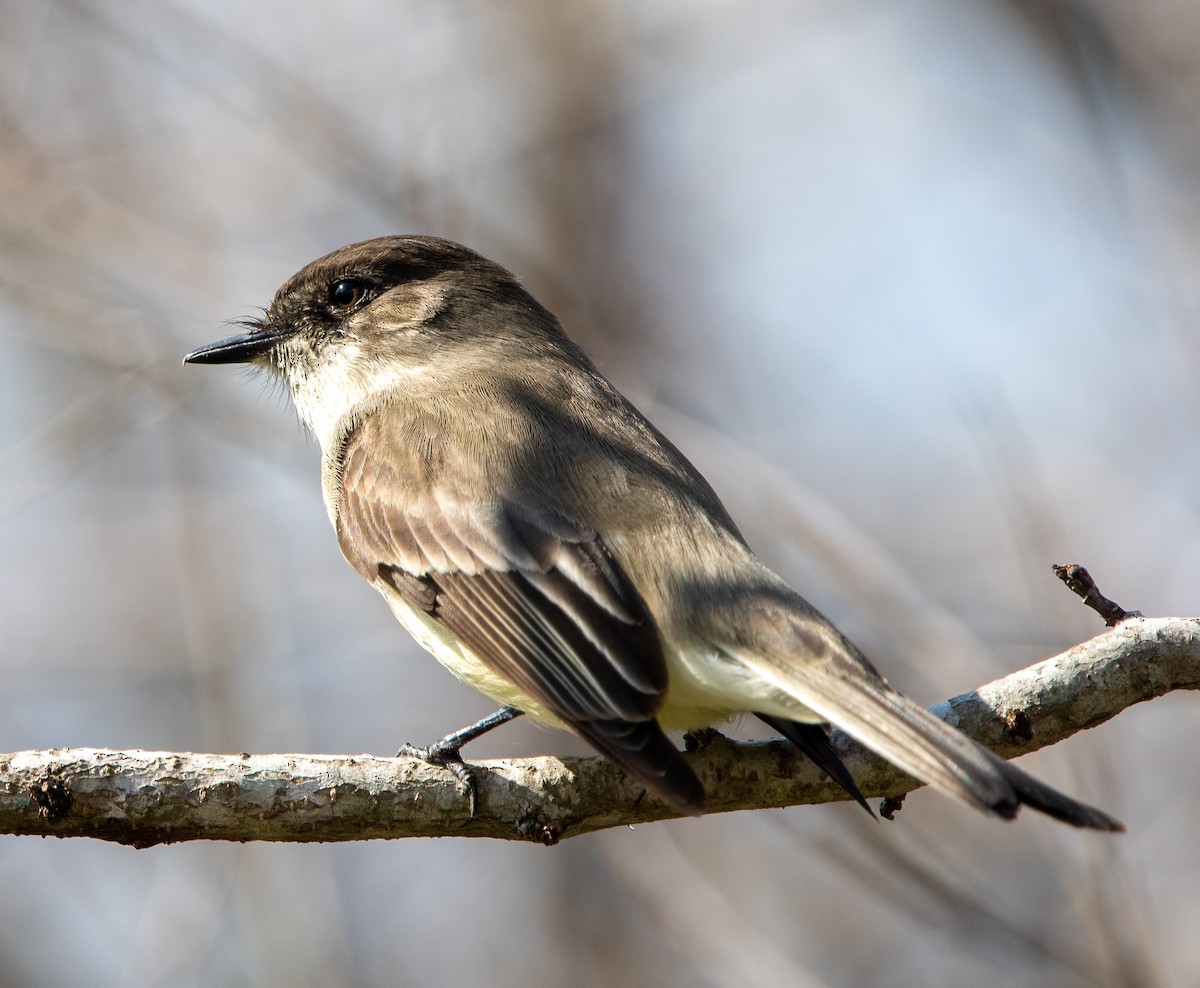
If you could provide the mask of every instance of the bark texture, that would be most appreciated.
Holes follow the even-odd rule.
[[[477,814],[468,820],[468,799],[453,773],[412,758],[286,754],[232,755],[56,748],[0,755],[0,833],[69,837],[92,837],[140,847],[185,840],[341,841],[422,836],[488,837],[553,844],[564,838],[611,827],[651,822],[679,815],[642,792],[605,759],[541,757],[469,763],[479,786]],[[1104,633],[1057,656],[934,706],[934,712],[1006,759],[1036,750],[1106,721],[1132,705],[1178,689],[1200,689],[1200,618],[1130,618]],[[714,733],[690,740],[688,756],[708,790],[709,813],[834,801],[847,798],[791,745],[782,741],[736,742]],[[835,731],[835,745],[866,796],[894,799],[919,786],[918,782]]]

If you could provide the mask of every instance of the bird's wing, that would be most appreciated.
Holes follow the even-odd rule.
[[[875,815],[853,777],[845,766],[831,740],[824,725],[802,722],[764,714],[757,714],[760,719],[798,748],[834,782],[839,786],[870,814]]]
[[[341,487],[336,516],[339,541],[346,558],[370,581],[383,580],[403,598],[441,623],[479,662],[545,708],[667,802],[691,813],[703,808],[702,784],[655,721],[667,687],[667,668],[658,633],[646,605],[596,533],[554,511],[526,501],[486,504],[446,485],[435,485],[379,451],[397,449],[396,425],[384,409],[366,417],[348,437],[341,451]]]

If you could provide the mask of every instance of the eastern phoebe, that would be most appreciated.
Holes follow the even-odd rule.
[[[792,741],[864,806],[865,802],[824,731],[831,723],[915,777],[975,807],[1011,819],[1022,802],[1070,824],[1112,831],[1124,829],[1114,818],[1057,792],[1001,759],[891,688],[853,644],[754,555],[704,477],[601,374],[557,322],[505,269],[458,244],[427,236],[384,237],[346,247],[306,266],[281,287],[263,318],[245,323],[246,332],[187,354],[191,363],[249,362],[281,374],[305,423],[321,442],[324,500],[345,557],[381,593],[403,626],[455,676],[506,707],[493,722],[524,712],[539,722],[574,731],[659,797],[686,814],[703,812],[703,785],[663,730],[694,729],[752,712]]]

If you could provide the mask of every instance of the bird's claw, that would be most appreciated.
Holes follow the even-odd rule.
[[[420,747],[408,744],[403,745],[397,753],[397,757],[417,758],[430,764],[446,769],[452,773],[458,782],[468,801],[468,811],[467,824],[475,819],[478,805],[478,786],[473,770],[467,766],[461,756],[458,746],[445,743],[450,739],[443,739],[428,746]]]
[[[452,733],[426,747],[419,747],[406,743],[398,753],[398,757],[412,757],[449,770],[459,782],[468,799],[469,809],[467,824],[476,818],[478,787],[474,771],[465,764],[459,752],[464,745],[500,725],[520,716],[522,711],[514,707],[504,707],[474,724]]]

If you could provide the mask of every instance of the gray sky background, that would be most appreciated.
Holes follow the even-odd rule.
[[[339,554],[319,497],[318,454],[277,387],[227,368],[181,368],[181,355],[255,310],[302,264],[345,243],[390,232],[425,232],[459,239],[516,271],[621,387],[706,473],[760,553],[853,637],[900,686],[929,704],[1052,654],[1101,629],[1050,573],[1051,562],[1083,562],[1112,598],[1150,614],[1196,614],[1200,565],[1200,277],[1200,6],[1160,2],[742,1],[548,3],[28,3],[0,8],[0,749],[85,745],[208,751],[393,752],[403,741],[428,742],[490,709],[417,649]],[[1106,840],[1029,816],[1007,827],[920,792],[889,825],[846,805],[719,817],[585,837],[551,849],[452,840],[295,847],[194,845],[136,851],[80,841],[0,840],[0,981],[7,985],[752,985],[1187,985],[1200,965],[1197,726],[1190,696],[1147,704],[1022,764],[1126,821],[1130,834]],[[575,740],[518,723],[476,744],[472,757],[583,751]]]

